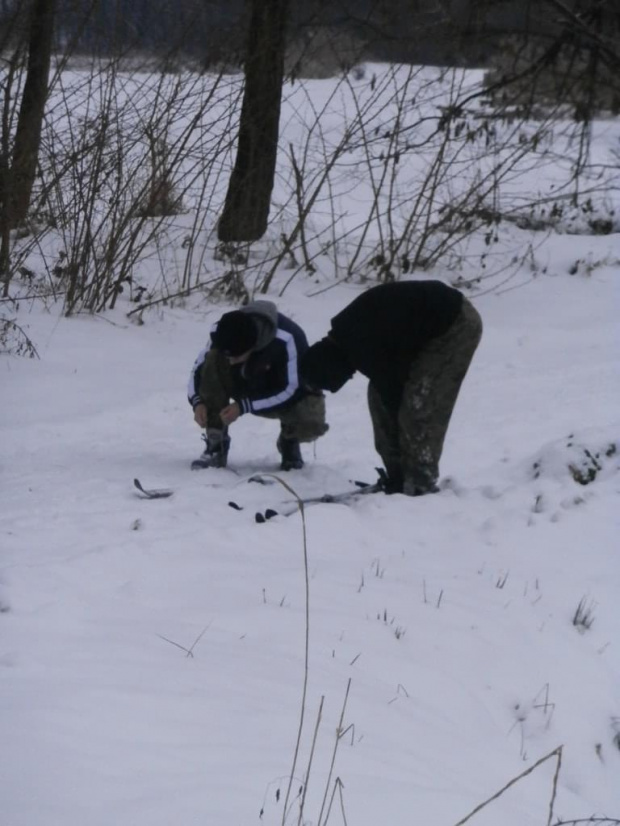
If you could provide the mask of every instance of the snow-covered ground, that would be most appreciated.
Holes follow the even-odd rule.
[[[2,823],[8,826],[65,826],[256,823],[280,823],[301,708],[306,620],[303,531],[299,514],[256,525],[254,513],[291,498],[283,486],[248,484],[253,471],[277,472],[276,423],[247,416],[234,425],[230,469],[190,473],[189,463],[201,446],[184,394],[187,371],[221,306],[198,314],[178,310],[138,327],[117,316],[65,320],[48,313],[26,317],[41,360],[3,357],[1,422],[2,536],[0,693]],[[348,824],[453,824],[536,760],[563,745],[556,817],[620,816],[620,636],[618,536],[618,270],[607,266],[589,276],[546,275],[517,290],[476,300],[486,331],[456,409],[441,468],[450,484],[436,497],[368,496],[351,505],[321,504],[306,509],[309,586],[309,664],[305,722],[292,795],[303,785],[320,698],[325,697],[305,808],[305,821],[317,824],[347,684],[351,681],[332,782],[338,776]],[[373,481],[375,464],[363,381],[360,377],[328,400],[331,430],[307,455],[307,467],[284,477],[301,495],[346,489],[354,479]],[[551,759],[474,817],[473,823],[524,826],[546,822],[555,765]],[[316,338],[326,330],[329,317],[360,289],[346,284],[310,299],[302,282],[279,303]],[[135,475],[147,486],[175,488],[170,500],[142,501],[131,487]],[[594,461],[602,467],[590,485],[576,483],[568,466],[587,471]],[[576,627],[573,618],[582,599],[591,628]]]
[[[247,482],[257,472],[275,475],[301,495],[336,493],[377,477],[364,380],[359,376],[328,400],[329,433],[306,451],[304,470],[278,474],[277,424],[246,415],[234,424],[229,469],[189,472],[202,443],[184,394],[189,370],[215,319],[231,305],[199,303],[144,314],[144,325],[128,320],[126,303],[99,317],[64,318],[59,307],[22,307],[18,320],[37,348],[39,360],[0,355],[0,826],[208,826],[293,823],[368,826],[453,826],[529,768],[536,768],[468,820],[474,826],[537,826],[553,822],[606,816],[620,823],[620,577],[618,495],[620,491],[619,236],[518,234],[512,248],[497,246],[509,265],[516,246],[533,253],[503,287],[487,280],[470,296],[483,317],[485,333],[455,410],[442,461],[442,491],[421,499],[375,494],[344,504],[316,504],[299,513],[256,524],[255,513],[290,502],[292,494],[270,475],[264,485]],[[305,328],[312,342],[326,333],[330,320],[363,286],[299,273],[279,298],[288,273],[268,296]],[[148,487],[172,487],[174,496],[156,501],[141,500],[132,485],[136,476]],[[416,277],[457,278],[454,268]],[[618,124],[608,123],[605,140],[610,144]],[[300,751],[293,757],[303,711]]]

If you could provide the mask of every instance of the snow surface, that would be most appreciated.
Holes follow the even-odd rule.
[[[279,507],[293,497],[278,481],[263,485],[247,482],[254,473],[274,474],[301,495],[336,493],[377,476],[364,379],[357,377],[328,400],[329,434],[305,450],[304,470],[278,474],[277,423],[246,415],[235,423],[229,469],[189,472],[202,444],[184,395],[188,372],[211,324],[229,305],[168,308],[137,326],[121,306],[102,317],[65,319],[53,308],[19,316],[41,359],[0,356],[0,733],[0,823],[4,826],[184,826],[297,823],[303,787],[303,823],[324,825],[333,794],[329,823],[452,826],[547,754],[563,746],[553,820],[620,815],[620,577],[617,506],[620,483],[619,283],[620,236],[551,236],[536,251],[546,266],[500,289],[471,296],[484,319],[485,333],[456,407],[442,462],[442,492],[422,499],[368,495],[348,504],[313,504],[300,514],[255,524],[255,512]],[[552,757],[471,818],[474,826],[537,826],[547,823],[557,761]],[[319,290],[314,277],[298,275],[277,304],[303,325],[312,341],[325,334],[331,317],[363,288],[352,283]],[[288,806],[284,812],[304,693],[306,636],[308,663],[304,722]],[[136,496],[134,476],[147,487],[173,487],[173,497],[151,502]],[[592,264],[569,276],[576,259]]]
[[[2,535],[0,684],[2,716],[1,789],[4,826],[259,823],[280,822],[301,707],[305,642],[305,585],[302,523],[299,514],[256,525],[254,513],[292,498],[281,485],[248,484],[252,472],[277,473],[276,424],[247,415],[234,425],[230,469],[191,473],[188,465],[201,446],[184,394],[187,371],[219,307],[198,314],[173,310],[139,328],[128,321],[29,315],[29,332],[38,345],[40,360],[2,357]],[[608,267],[589,277],[543,276],[518,290],[477,299],[486,332],[459,399],[441,465],[449,485],[436,497],[368,496],[349,506],[325,503],[306,508],[309,579],[309,669],[305,724],[293,793],[303,784],[320,697],[325,699],[305,808],[306,821],[316,824],[347,684],[351,681],[336,761],[348,824],[454,823],[531,764],[558,746],[564,746],[556,816],[620,815],[620,627],[617,529],[618,455],[604,455],[618,440],[618,274]],[[373,481],[378,461],[372,446],[364,380],[357,378],[328,400],[330,432],[306,453],[306,468],[280,476],[301,495],[345,490],[353,479]],[[555,763],[550,760],[477,815],[472,822],[525,826],[546,822]],[[278,303],[318,338],[330,317],[360,289],[344,285],[309,300],[301,286]],[[578,485],[568,468],[588,461],[585,446],[603,468],[591,484]],[[171,486],[176,492],[169,500],[141,501],[131,486],[136,475],[149,487]],[[572,620],[581,599],[594,622],[580,633]]]

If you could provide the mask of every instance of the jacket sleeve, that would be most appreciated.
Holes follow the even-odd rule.
[[[200,369],[207,353],[210,348],[207,344],[200,352],[195,360],[190,373],[187,388],[187,395],[189,404],[194,408],[196,405],[204,403],[199,394]]]
[[[351,349],[350,362],[368,378],[379,394],[385,406],[395,412],[399,407],[401,402],[405,380],[397,363],[395,354],[385,346],[385,339],[370,338],[361,334],[355,341]]]
[[[258,385],[244,397],[236,399],[239,405],[241,414],[248,413],[258,413],[277,408],[289,401],[295,394],[300,387],[298,368],[298,349],[296,340],[292,333],[282,329],[278,329],[276,336],[270,347],[271,352],[268,358],[262,366],[270,372],[269,392],[262,393]]]

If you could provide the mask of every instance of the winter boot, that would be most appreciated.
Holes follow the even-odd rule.
[[[436,482],[436,476],[430,471],[423,469],[418,469],[414,472],[404,474],[403,494],[410,496],[418,496],[440,492]]]
[[[277,448],[281,455],[281,461],[280,470],[287,471],[294,469],[301,469],[304,465],[300,449],[299,441],[296,439],[288,439],[280,435],[277,441]]]
[[[403,493],[404,480],[403,471],[400,462],[394,461],[387,461],[385,468],[377,468],[379,475],[379,483],[381,484],[383,491],[387,494]]]
[[[227,464],[227,460],[230,444],[230,440],[226,429],[221,430],[215,429],[208,429],[203,436],[205,443],[205,448],[200,457],[191,463],[191,470],[211,468],[225,468]]]

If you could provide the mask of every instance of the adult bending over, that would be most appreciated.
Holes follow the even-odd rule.
[[[309,348],[302,359],[301,370],[303,378],[312,386],[336,393],[357,370],[369,378],[368,401],[373,426],[375,446],[383,461],[387,474],[387,490],[414,496],[438,491],[439,463],[448,426],[460,388],[482,334],[482,322],[476,309],[459,291],[437,281],[412,281],[384,284],[370,288],[355,299],[331,320],[331,328],[327,336]]]

